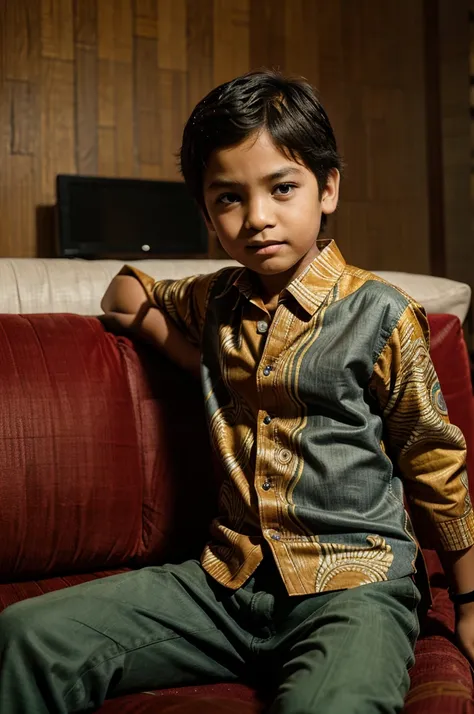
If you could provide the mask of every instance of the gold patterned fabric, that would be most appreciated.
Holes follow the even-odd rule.
[[[474,544],[474,525],[465,472],[465,444],[461,431],[449,423],[440,387],[429,355],[427,322],[422,308],[401,291],[368,272],[347,265],[333,241],[282,294],[272,320],[256,290],[255,277],[246,268],[226,268],[212,275],[158,282],[128,265],[120,273],[134,275],[141,283],[152,305],[166,312],[202,353],[202,381],[211,438],[223,469],[218,514],[211,526],[210,539],[202,555],[203,568],[223,585],[236,589],[246,581],[268,551],[272,552],[289,595],[300,595],[353,587],[414,573],[419,542],[453,550]],[[404,504],[405,492],[414,521],[417,539]]]

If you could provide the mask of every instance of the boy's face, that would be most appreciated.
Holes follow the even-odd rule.
[[[336,210],[339,187],[339,174],[336,169],[331,172],[321,198],[316,177],[308,168],[287,158],[275,145],[267,131],[253,135],[238,145],[213,151],[204,176],[204,199],[209,216],[208,227],[215,231],[222,246],[231,257],[258,274],[266,292],[275,294],[279,292],[310,263],[319,252],[316,242],[319,232],[322,213],[329,214]]]

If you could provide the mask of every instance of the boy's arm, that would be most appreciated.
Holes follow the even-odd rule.
[[[474,592],[474,545],[464,551],[452,551],[440,553],[440,558],[450,581],[452,589],[459,594]],[[456,606],[456,632],[460,646],[474,667],[474,601]]]
[[[162,351],[179,366],[197,376],[200,372],[200,350],[190,342],[172,320],[152,303],[150,296],[143,284],[133,274],[119,274],[112,280],[101,302],[101,306],[105,314],[103,322],[112,327],[116,326],[135,332],[155,347]],[[153,279],[142,274],[144,279],[149,279],[151,285],[155,284]]]
[[[454,593],[474,592],[474,518],[468,489],[465,440],[460,430],[450,423],[438,379],[429,352],[429,329],[425,314],[417,305],[411,304],[406,309],[388,340],[375,366],[372,383],[382,411],[388,448],[404,479],[406,493],[418,537],[422,546],[436,547]],[[463,648],[474,664],[474,604],[470,603],[457,608],[457,630]]]

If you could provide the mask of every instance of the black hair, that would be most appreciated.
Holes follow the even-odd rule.
[[[184,128],[182,145],[180,151],[180,168],[186,184],[192,195],[207,216],[203,192],[203,177],[211,154],[214,150],[236,145],[258,130],[267,130],[278,148],[291,159],[304,165],[314,173],[318,183],[320,198],[326,185],[330,169],[342,169],[342,162],[338,153],[334,133],[327,115],[313,88],[305,79],[298,77],[287,77],[278,71],[264,69],[245,74],[215,88],[196,105]],[[321,222],[321,230],[325,228],[326,218],[323,214]]]

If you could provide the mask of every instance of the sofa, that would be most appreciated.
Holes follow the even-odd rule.
[[[0,282],[0,498],[1,507],[0,610],[17,601],[132,568],[198,556],[215,506],[218,478],[209,445],[199,384],[140,341],[108,332],[98,316],[79,310],[44,311],[41,294],[26,312],[8,308],[4,280]],[[446,580],[435,551],[423,552],[429,569],[433,601],[418,642],[404,714],[474,714],[474,692],[470,666],[457,647],[454,637],[454,613],[447,593]],[[202,686],[131,694],[107,700],[100,712],[131,714],[216,714],[223,713],[256,714],[264,710],[266,693],[238,683],[205,682]],[[467,441],[471,480],[474,475],[474,406],[467,353],[461,326],[463,307],[459,314],[428,314],[432,333],[431,351],[453,422],[461,426]],[[46,264],[51,280],[47,292],[49,302],[62,298],[59,287],[67,270],[77,270],[64,260],[56,267]],[[44,277],[44,265],[37,264],[39,288]],[[17,277],[23,271],[22,261],[17,261],[13,261]],[[158,278],[156,265],[143,268]],[[32,289],[31,272],[23,290]],[[190,266],[180,266],[185,275]]]

